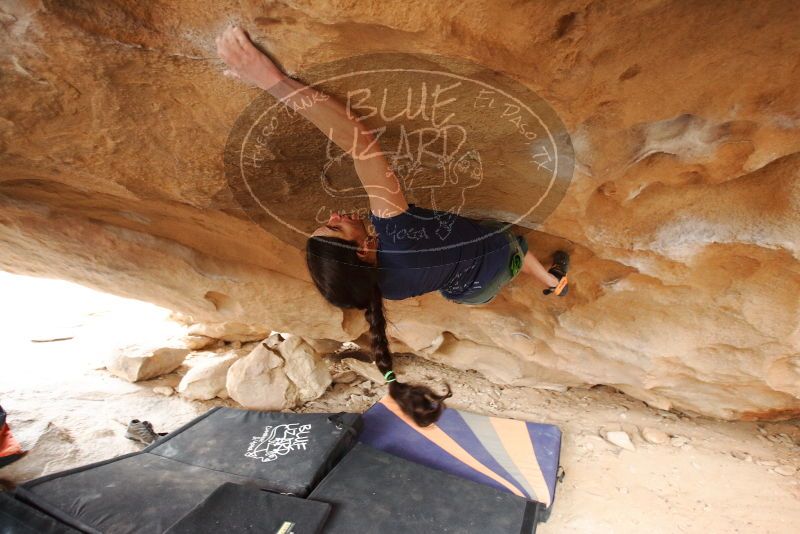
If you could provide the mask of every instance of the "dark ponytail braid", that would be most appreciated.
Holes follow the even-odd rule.
[[[389,371],[394,371],[392,357],[387,336],[382,294],[378,284],[378,268],[362,261],[357,256],[355,243],[338,238],[315,236],[308,240],[306,248],[306,259],[313,281],[325,298],[337,307],[365,309],[365,318],[369,324],[373,360],[385,377]],[[428,426],[439,418],[445,407],[444,400],[453,395],[448,385],[446,394],[440,395],[425,386],[402,383],[389,374],[389,393],[403,411],[420,426]]]
[[[452,395],[449,386],[447,392],[443,395],[438,395],[429,388],[424,386],[402,383],[395,379],[389,383],[389,393],[405,413],[409,415],[419,426],[427,426],[439,419],[444,407],[444,400]],[[383,307],[383,299],[378,285],[374,284],[370,305],[366,311],[366,318],[370,326],[371,345],[375,363],[384,375],[393,370],[393,363],[386,334],[386,324]]]

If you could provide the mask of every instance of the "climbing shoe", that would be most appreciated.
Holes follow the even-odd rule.
[[[133,419],[128,425],[125,436],[127,438],[148,445],[152,443],[162,435],[155,432],[152,425],[149,421],[140,421],[137,419]]]
[[[565,296],[568,292],[568,284],[567,273],[569,266],[569,256],[567,252],[559,250],[554,253],[553,258],[553,266],[547,271],[556,277],[560,281],[556,286],[543,290],[544,295],[548,295],[554,293],[558,296]]]

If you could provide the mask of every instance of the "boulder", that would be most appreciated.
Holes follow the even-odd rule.
[[[199,353],[187,364],[191,367],[183,377],[177,388],[178,393],[185,398],[195,400],[209,400],[216,397],[223,398],[228,398],[228,393],[226,389],[226,381],[228,369],[242,356],[235,351],[220,355],[213,353]]]
[[[227,390],[232,398],[247,408],[266,410],[278,410],[293,407],[319,397],[332,382],[331,375],[324,361],[308,343],[298,336],[287,334],[273,334],[245,357],[232,366],[227,376]]]
[[[283,342],[276,346],[284,361],[284,371],[296,388],[296,403],[303,403],[318,398],[330,386],[332,379],[328,366],[317,351],[300,336],[290,335],[285,337]]]
[[[187,348],[194,351],[199,350],[206,349],[221,343],[221,340],[203,335],[196,335],[190,334],[183,337],[183,342]]]
[[[231,366],[227,374],[226,383],[227,391],[231,398],[246,408],[250,409],[278,411],[293,406],[296,398],[296,389],[285,373],[283,358],[268,347],[266,343],[261,343],[252,352]]]
[[[154,348],[131,345],[115,350],[106,367],[113,374],[130,382],[135,382],[151,379],[172,372],[180,366],[190,351],[184,348],[170,347],[164,347]]]
[[[381,384],[385,383],[384,377],[375,364],[371,362],[367,362],[353,358],[344,358],[342,361],[349,369],[370,380],[376,383]]]
[[[272,332],[267,339],[266,339],[261,342],[271,349],[276,349],[279,344],[283,342],[284,338],[283,336],[289,334],[282,334],[278,332]]]
[[[342,342],[340,341],[328,339],[322,339],[304,338],[307,343],[318,353],[323,355],[335,353],[342,348]]]

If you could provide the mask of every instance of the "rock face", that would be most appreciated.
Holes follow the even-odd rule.
[[[172,372],[180,366],[190,351],[184,348],[169,347],[149,348],[134,345],[117,350],[107,365],[107,369],[113,374],[130,382],[134,382],[151,379]]]
[[[177,388],[178,393],[185,398],[196,400],[209,400],[217,397],[228,398],[228,393],[226,387],[226,379],[229,368],[242,356],[235,351],[219,355],[212,353],[200,353],[191,361],[189,370],[181,380]]]
[[[342,361],[348,368],[365,378],[367,378],[373,382],[379,384],[384,384],[386,381],[383,375],[374,363],[362,361],[355,358],[344,358]]]
[[[222,151],[235,118],[260,93],[222,76],[213,39],[230,20],[239,20],[288,73],[299,75],[318,64],[376,49],[468,58],[534,90],[558,113],[573,141],[576,171],[564,200],[542,225],[519,223],[534,253],[543,261],[561,247],[572,253],[571,290],[565,299],[544,298],[533,279],[517,278],[487,307],[468,308],[447,302],[435,293],[386,305],[393,350],[413,352],[462,368],[477,370],[496,382],[554,388],[605,383],[662,409],[674,408],[729,419],[780,419],[800,415],[800,75],[795,59],[800,56],[799,3],[773,0],[720,6],[713,3],[657,0],[619,5],[578,0],[563,2],[458,2],[406,2],[401,9],[385,9],[377,2],[302,1],[267,6],[247,5],[234,14],[218,3],[180,1],[168,8],[125,0],[112,3],[19,0],[0,7],[2,54],[0,87],[0,268],[18,273],[63,278],[117,294],[147,300],[180,312],[187,323],[198,323],[193,335],[244,342],[264,338],[272,329],[312,339],[362,342],[367,328],[361,311],[332,308],[316,291],[306,271],[303,255],[250,220],[235,201],[224,176]],[[488,187],[476,196],[483,218],[504,218],[502,187]],[[323,205],[322,197],[307,196],[301,182],[288,181],[272,193],[278,201]]]
[[[227,391],[230,397],[246,408],[264,410],[280,410],[294,407],[304,402],[318,398],[332,382],[327,366],[310,345],[297,336],[290,336],[284,340],[274,335],[255,347],[251,353],[231,366],[227,376]]]
[[[284,338],[284,341],[277,345],[277,350],[284,360],[283,368],[286,375],[296,388],[296,395],[294,399],[289,399],[295,404],[301,403],[318,398],[333,381],[328,367],[312,346],[299,336],[291,335]]]
[[[245,408],[263,410],[282,410],[288,403],[287,399],[293,396],[294,388],[282,368],[284,362],[282,358],[264,344],[260,344],[251,353],[231,367],[227,376],[227,389],[231,397]]]

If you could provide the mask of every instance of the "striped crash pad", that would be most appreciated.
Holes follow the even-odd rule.
[[[559,470],[561,431],[556,426],[475,414],[448,408],[437,422],[427,427],[419,427],[403,412],[392,398],[387,396],[377,403],[363,415],[364,427],[358,440],[373,447],[417,463],[480,483],[541,503],[547,517],[553,502]]]

